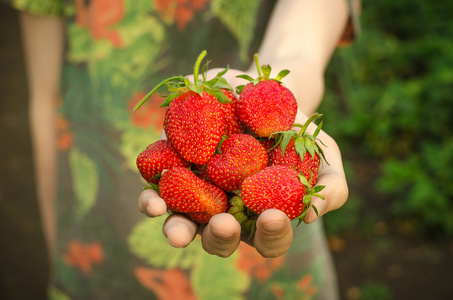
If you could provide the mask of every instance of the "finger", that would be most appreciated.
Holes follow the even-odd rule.
[[[165,222],[163,226],[163,235],[167,238],[169,243],[174,247],[179,248],[184,248],[188,246],[192,242],[195,237],[198,230],[198,225],[186,217],[177,214],[173,214],[168,217]]]
[[[346,201],[348,197],[348,190],[347,183],[345,177],[339,174],[324,174],[319,177],[317,185],[322,185],[326,187],[318,193],[326,199],[324,200],[318,197],[312,197],[312,205],[316,207],[318,212],[318,216],[313,208],[309,209],[303,221],[306,223],[312,223],[327,212],[340,208]]]
[[[292,230],[289,218],[282,211],[275,209],[268,209],[261,214],[258,219],[256,225],[256,231],[254,239],[254,245],[256,249],[263,257],[270,258],[281,256],[288,251],[291,245],[293,236]]]
[[[144,214],[150,217],[156,217],[164,215],[167,211],[167,207],[164,200],[160,197],[156,191],[150,189],[146,189],[140,194],[138,206],[139,206],[139,211]]]
[[[206,252],[222,257],[229,257],[238,247],[240,242],[241,228],[240,224],[237,221],[231,214],[225,213],[221,213],[213,216],[206,227],[204,228],[202,236],[202,245]]]

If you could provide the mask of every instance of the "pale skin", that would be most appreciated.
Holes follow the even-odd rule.
[[[317,108],[321,101],[324,89],[324,71],[346,24],[349,13],[346,0],[280,0],[276,5],[262,44],[258,52],[260,62],[272,65],[273,73],[283,69],[288,69],[292,72],[283,80],[285,84],[294,94],[298,102],[299,110],[296,122],[303,123]],[[21,19],[30,93],[30,121],[36,167],[37,191],[45,235],[50,254],[54,253],[55,237],[55,153],[56,133],[54,124],[55,116],[55,102],[57,98],[63,50],[64,34],[63,20],[57,18],[38,16],[22,12]],[[231,215],[225,213],[214,216],[207,226],[201,227],[181,215],[170,215],[163,226],[163,232],[172,246],[182,248],[190,244],[198,232],[201,234],[203,247],[209,253],[223,257],[231,255],[237,248],[241,240],[240,225]],[[339,149],[335,141],[323,131],[319,136],[326,146],[324,152],[330,165],[323,164],[319,172],[318,185],[327,186],[321,193],[326,199],[315,198],[312,203],[318,208],[319,216],[311,209],[303,221],[309,224],[326,213],[342,206],[347,200],[348,190]],[[286,253],[291,245],[293,234],[289,220],[284,213],[274,208],[262,213],[257,222],[257,229],[254,239],[251,243],[263,257],[275,257]],[[165,203],[154,191],[146,190],[139,196],[139,211],[150,217],[160,217],[168,211]],[[226,75],[232,86],[244,84],[244,80],[236,78],[237,74],[247,73],[256,78],[256,67],[253,65],[246,71],[230,70]],[[315,127],[313,124],[309,129],[312,133]]]

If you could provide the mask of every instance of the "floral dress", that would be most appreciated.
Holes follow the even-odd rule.
[[[216,299],[337,299],[337,290],[332,261],[326,246],[321,221],[295,228],[293,245],[286,255],[272,259],[263,258],[251,247],[242,243],[237,251],[227,259],[207,254],[204,250],[198,237],[186,249],[177,249],[170,246],[162,233],[162,224],[166,217],[148,219],[137,210],[137,199],[144,185],[135,165],[136,156],[149,144],[160,138],[165,110],[157,107],[162,103],[162,98],[156,94],[137,112],[130,111],[154,85],[170,75],[191,73],[193,63],[201,50],[206,49],[212,62],[210,67],[231,67],[240,69],[249,65],[252,54],[256,51],[274,3],[270,1],[247,0],[9,0],[10,4],[15,8],[37,14],[61,16],[66,20],[66,49],[61,84],[61,98],[58,102],[58,135],[57,246],[48,299]]]

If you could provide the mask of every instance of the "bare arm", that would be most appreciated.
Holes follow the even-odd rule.
[[[35,174],[37,182],[37,193],[45,237],[50,252],[53,253],[55,242],[55,174],[56,142],[55,119],[55,105],[58,95],[63,46],[63,23],[61,19],[34,15],[23,12],[20,17],[24,47],[30,99],[29,112],[35,167]]]
[[[310,115],[315,112],[321,101],[324,90],[324,73],[330,59],[345,28],[349,14],[347,0],[281,0],[277,3],[266,31],[264,39],[258,53],[261,61],[272,66],[275,73],[283,69],[288,69],[292,71],[284,80],[285,84],[294,94],[303,113]],[[251,66],[250,71],[255,72],[255,66]]]

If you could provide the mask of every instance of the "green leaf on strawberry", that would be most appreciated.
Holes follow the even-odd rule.
[[[191,82],[187,77],[181,76],[173,76],[164,80],[155,86],[135,107],[132,111],[137,111],[148,99],[162,87],[165,85],[170,93],[160,107],[166,107],[176,98],[188,91],[193,91],[203,97],[203,91],[217,98],[222,103],[227,103],[231,100],[221,92],[222,89],[234,90],[233,89],[222,76],[228,71],[228,66],[220,72],[212,79],[208,81],[206,79],[206,74],[208,67],[209,61],[202,67],[202,81],[199,77],[199,70],[201,62],[207,53],[205,49],[198,57],[194,66],[193,76],[195,81]]]

